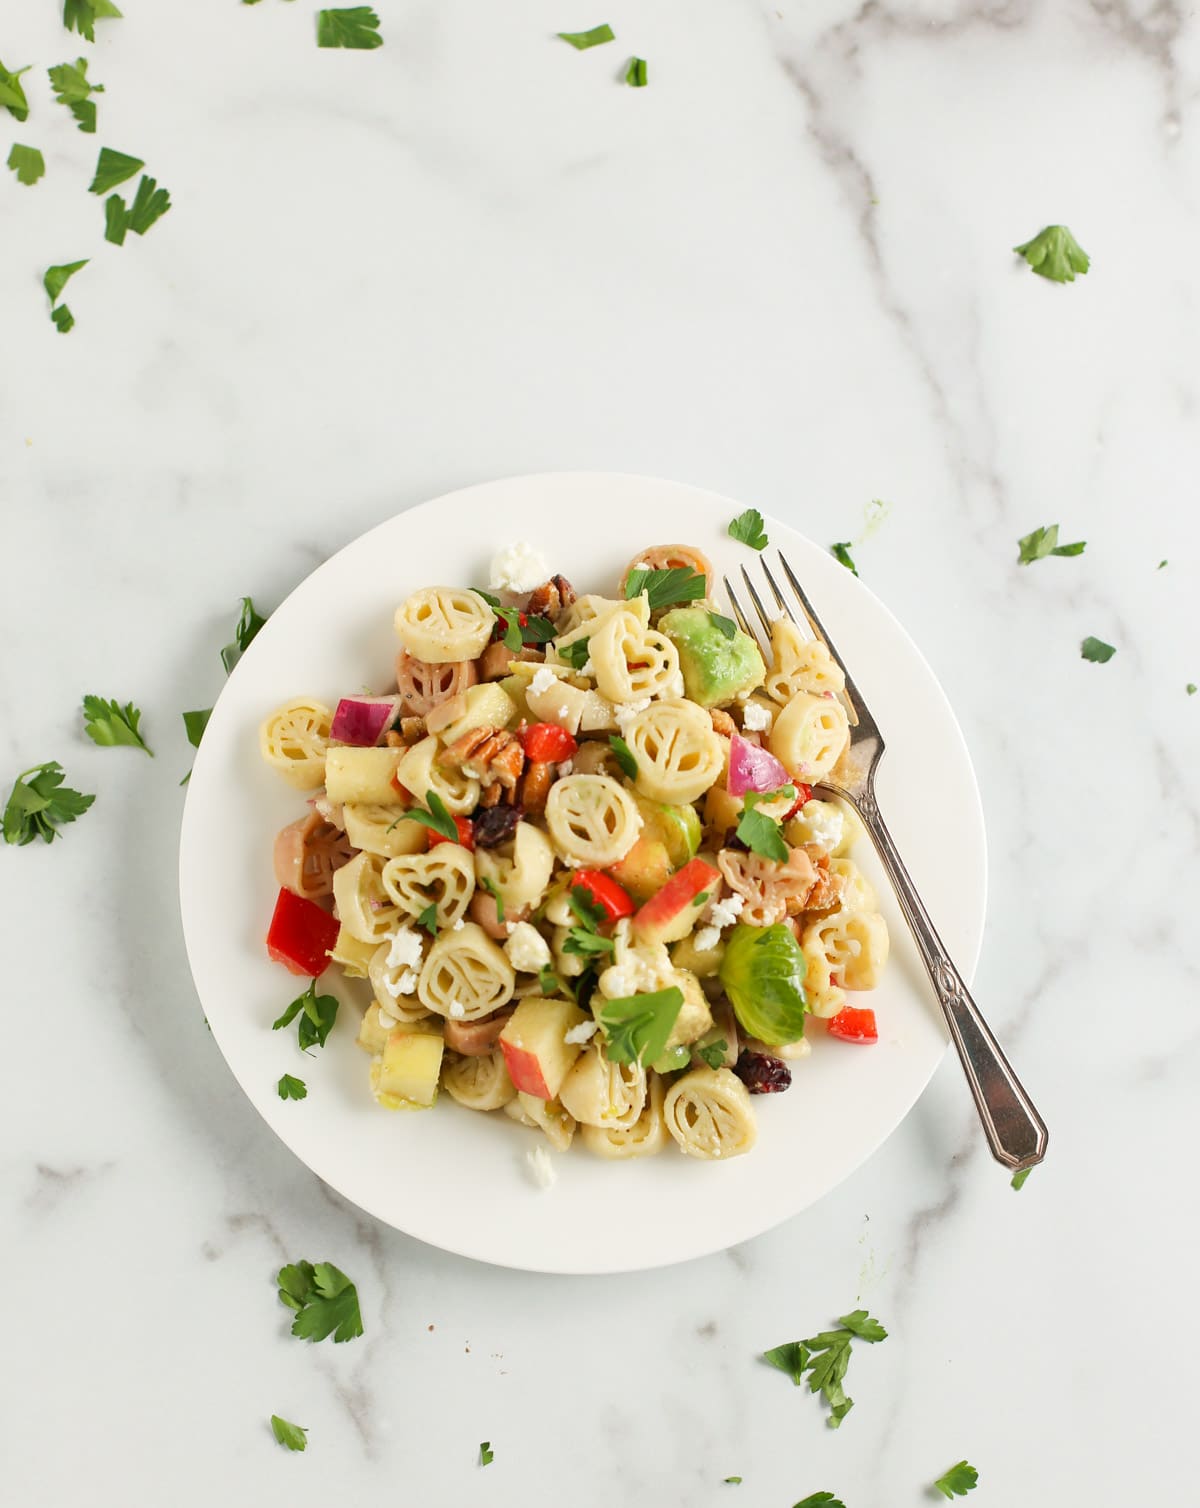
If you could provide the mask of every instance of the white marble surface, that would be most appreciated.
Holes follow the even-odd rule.
[[[966,1454],[981,1470],[980,1506],[1185,1502],[1197,1332],[1188,1286],[1199,1233],[1194,1174],[1197,969],[1187,950],[1197,893],[1197,633],[1197,21],[1172,0],[810,0],[576,3],[378,0],[387,41],[378,53],[318,52],[309,1],[129,0],[92,49],[64,35],[45,0],[7,0],[0,59],[44,67],[88,51],[103,94],[98,138],[81,136],[36,75],[25,126],[0,113],[0,141],[43,145],[50,174],[31,190],[0,173],[0,477],[5,545],[1,671],[3,776],[54,756],[98,802],[61,844],[0,852],[9,983],[2,1075],[5,1313],[0,1496],[15,1505],[369,1502],[782,1507],[827,1488],[853,1508],[915,1508],[944,1467]],[[324,1189],[263,1129],[206,1035],[183,958],[172,873],[186,749],[178,716],[219,689],[217,655],[242,592],[266,606],[362,528],[426,496],[494,475],[562,467],[638,470],[712,485],[792,521],[822,541],[856,536],[871,497],[893,505],[859,567],[926,650],[958,710],[978,768],[990,830],[992,902],[978,991],[1052,1124],[1051,1157],[1018,1195],[987,1157],[952,1060],[904,1126],[856,1177],[804,1217],[730,1254],[642,1278],[548,1280],[473,1266],[378,1227]],[[856,1409],[839,1433],[755,1353],[824,1325],[859,1301],[883,1318],[892,1338],[852,1364]],[[282,1258],[333,1259],[359,1281],[368,1334],[350,1346],[291,1340],[270,1279]],[[86,186],[99,142],[143,156],[176,204],[144,240],[110,248]],[[90,689],[138,700],[159,758],[92,748],[81,735],[77,698]],[[1069,223],[1095,260],[1091,276],[1066,289],[1033,278],[1008,249],[1051,220]],[[1055,520],[1088,554],[1017,569],[1016,536]],[[41,270],[91,255],[67,295],[79,325],[61,338],[47,320]],[[617,45],[577,55],[550,34],[608,19]],[[272,1410],[311,1427],[308,1453],[286,1457],[265,1427]],[[649,59],[651,86],[636,93],[615,81],[632,52]],[[1105,668],[1078,658],[1089,632],[1120,648]]]

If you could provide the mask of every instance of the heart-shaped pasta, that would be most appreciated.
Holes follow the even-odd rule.
[[[437,737],[430,735],[406,752],[396,770],[396,779],[424,805],[430,790],[438,795],[451,813],[465,814],[473,810],[479,801],[481,788],[478,780],[465,774],[461,768],[443,765],[438,758],[440,747]]]
[[[439,1015],[471,1022],[489,1014],[512,998],[515,984],[515,973],[499,946],[475,923],[466,923],[461,929],[443,932],[430,949],[420,975],[417,995],[429,1009]]]
[[[643,1108],[637,1120],[629,1128],[620,1128],[607,1124],[603,1126],[581,1125],[580,1132],[583,1143],[594,1154],[607,1159],[626,1159],[657,1154],[663,1150],[669,1139],[663,1116],[665,1089],[664,1081],[658,1074],[652,1074]]]
[[[640,1063],[622,1064],[610,1061],[605,1055],[601,1041],[594,1039],[571,1067],[559,1091],[559,1099],[564,1109],[580,1124],[628,1130],[637,1122],[645,1103],[647,1091],[646,1071]]]
[[[442,1071],[442,1085],[457,1102],[470,1109],[485,1111],[500,1109],[515,1098],[516,1092],[508,1073],[502,1051],[498,1048],[486,1056],[448,1056]]]
[[[682,681],[678,651],[668,637],[642,624],[636,611],[626,609],[612,614],[589,638],[589,652],[597,685],[602,694],[614,703],[626,703],[656,696],[681,695]]]
[[[691,803],[706,791],[720,775],[723,762],[723,749],[706,712],[689,700],[657,702],[640,712],[626,724],[625,738],[637,764],[636,788],[652,800],[676,804]]]
[[[704,576],[707,583],[713,580],[713,567],[702,551],[679,543],[652,547],[637,554],[630,562],[621,578],[621,593],[625,592],[630,573],[635,569],[644,568],[655,570],[686,568]]]
[[[286,702],[265,719],[260,729],[260,751],[264,760],[295,788],[303,790],[314,789],[324,784],[325,760],[333,716],[331,710],[313,699],[301,697]]]
[[[849,743],[849,723],[845,708],[836,698],[802,691],[794,695],[777,717],[768,737],[768,747],[791,774],[809,784],[816,784],[828,775]]]
[[[475,889],[475,868],[472,856],[466,848],[456,843],[442,842],[428,852],[398,856],[387,861],[382,872],[382,884],[390,900],[406,916],[415,920],[433,903],[439,928],[450,928],[464,915]]]
[[[782,863],[754,853],[724,849],[718,856],[718,867],[731,889],[745,899],[739,920],[750,926],[766,927],[782,921],[788,914],[800,914],[816,879],[816,869],[809,855],[802,849],[790,849],[787,861]]]
[[[481,654],[490,637],[495,620],[491,608],[477,593],[464,589],[438,586],[423,589],[413,593],[395,612],[395,628],[409,654],[429,663],[459,662],[472,660]]]
[[[478,680],[477,666],[470,660],[436,663],[422,660],[402,649],[396,659],[396,679],[404,714],[425,717],[437,707],[459,695]]]
[[[419,1000],[415,993],[416,972],[406,963],[390,964],[391,941],[383,943],[373,954],[368,969],[368,975],[378,1006],[401,1023],[410,1024],[429,1017],[430,1012]],[[401,988],[401,981],[415,988],[407,990]]]
[[[570,775],[555,782],[547,799],[546,818],[551,837],[559,852],[570,864],[604,868],[616,863],[625,856],[636,841],[642,825],[642,818],[630,794],[611,777],[596,775]]]
[[[837,697],[844,689],[844,675],[822,641],[802,637],[795,623],[785,617],[773,622],[771,630],[772,664],[765,678],[764,687],[768,695],[779,704],[786,704],[797,692],[805,691],[818,695],[831,694]]]
[[[877,987],[890,950],[890,941],[886,922],[880,913],[842,909],[816,923],[806,931],[806,936],[810,933],[828,961],[832,975],[846,990],[867,990]]]
[[[362,853],[336,871],[333,878],[333,890],[338,916],[345,930],[361,942],[379,944],[395,931],[401,917],[399,909],[389,898],[382,884],[383,858],[374,854]]]
[[[756,1123],[747,1088],[730,1069],[713,1070],[706,1067],[691,1070],[673,1084],[665,1096],[664,1119],[668,1131],[685,1154],[703,1160],[725,1159],[748,1152],[755,1144],[757,1133]]]

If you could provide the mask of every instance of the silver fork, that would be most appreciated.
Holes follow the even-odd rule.
[[[1048,1141],[1047,1128],[980,1012],[933,925],[878,808],[874,787],[875,773],[885,748],[883,737],[850,674],[791,567],[780,552],[778,562],[814,636],[823,643],[845,676],[845,703],[851,726],[850,748],[838,765],[839,781],[822,781],[819,788],[847,800],[858,812],[873,841],[893,887],[944,1014],[994,1157],[1008,1168],[1020,1171],[1043,1161]],[[742,577],[769,646],[771,619],[744,565]],[[780,610],[796,623],[796,615],[764,559],[761,567]],[[758,638],[727,576],[723,584],[743,632]]]

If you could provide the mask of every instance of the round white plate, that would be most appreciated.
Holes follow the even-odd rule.
[[[870,996],[882,1033],[875,1047],[848,1046],[819,1035],[785,1095],[756,1097],[759,1139],[752,1153],[723,1165],[692,1161],[671,1149],[654,1158],[613,1163],[595,1159],[580,1147],[553,1157],[558,1179],[548,1191],[535,1186],[525,1155],[541,1136],[502,1116],[466,1111],[444,1096],[431,1113],[385,1113],[370,1098],[367,1057],[353,1043],[365,987],[328,970],[320,986],[345,1002],[326,1048],[304,1057],[294,1034],[270,1026],[303,983],[268,960],[263,941],[276,894],[271,847],[275,831],[304,811],[303,797],[260,762],[256,734],[263,716],[288,697],[308,693],[333,706],[339,694],[392,684],[395,606],[413,589],[430,584],[486,585],[489,557],[516,539],[530,541],[580,590],[613,592],[620,569],[645,546],[689,542],[708,552],[719,574],[757,565],[756,553],[726,536],[726,526],[744,505],[689,486],[625,475],[563,474],[509,479],[469,488],[426,503],[371,530],[317,569],[275,611],[229,679],[214,709],[195,762],[183,819],[180,860],[181,906],[190,965],[213,1034],[241,1086],[266,1122],[319,1177],[380,1220],[439,1247],[497,1264],[548,1272],[597,1273],[651,1268],[730,1247],[803,1210],[847,1177],[903,1119],[942,1057],[947,1039],[939,1011],[897,908],[865,840],[854,854],[875,882],[891,930],[892,955],[881,987]],[[828,553],[778,521],[767,519],[772,550],[782,546],[856,677],[888,741],[878,783],[881,806],[945,941],[968,979],[977,962],[985,911],[985,841],[978,791],[960,729],[927,663],[881,603]],[[274,1086],[285,1071],[307,1080],[304,1102],[280,1101]]]

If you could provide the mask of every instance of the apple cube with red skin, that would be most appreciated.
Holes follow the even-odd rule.
[[[566,1032],[591,1018],[571,1001],[530,996],[522,999],[500,1034],[499,1041],[509,1075],[515,1088],[543,1100],[550,1100],[556,1097],[568,1072],[583,1048],[581,1044],[565,1042]]]
[[[639,908],[632,921],[632,931],[641,942],[664,943],[680,940],[693,930],[702,907],[695,905],[696,897],[719,886],[721,878],[717,870],[700,858],[693,858],[669,879],[656,893]]]
[[[642,902],[652,897],[671,876],[672,866],[668,849],[662,840],[642,834],[624,857],[608,869],[612,876],[635,900]]]

